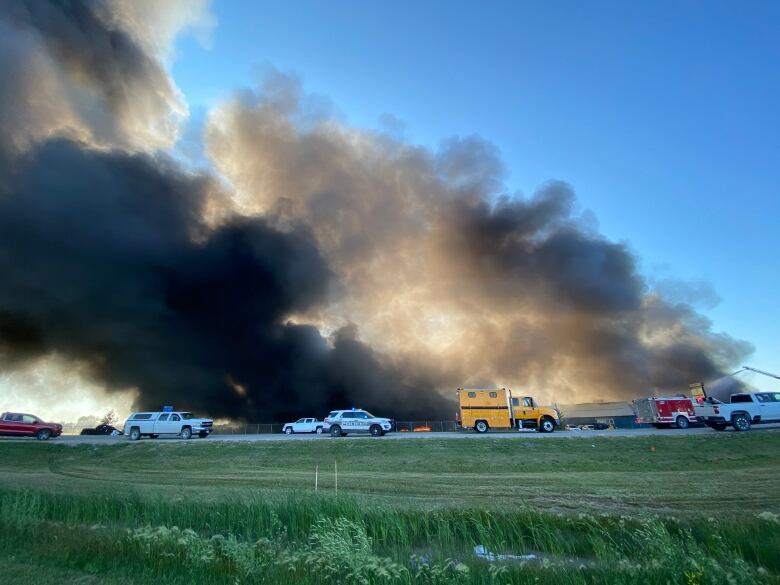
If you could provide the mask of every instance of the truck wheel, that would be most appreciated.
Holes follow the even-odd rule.
[[[191,438],[192,436],[192,431],[191,427],[185,426],[187,427],[183,427],[180,433],[180,437],[183,439],[187,440]]]
[[[137,427],[133,427],[130,431],[129,435],[129,439],[133,441],[137,441],[140,440],[141,436],[140,429]]]
[[[487,422],[482,420],[476,422],[474,427],[476,432],[481,433],[485,433],[488,431],[489,427]]]
[[[680,429],[685,429],[689,428],[689,421],[686,416],[680,415],[678,415],[675,422],[677,428]]]
[[[340,437],[342,436],[342,432],[341,428],[337,425],[333,425],[330,430],[330,435],[333,437]]]
[[[316,434],[322,434],[323,432],[323,428],[322,426],[318,426],[315,431]]]
[[[284,433],[290,435],[288,434],[293,434],[293,430],[292,427],[287,427],[284,429]]]
[[[715,430],[718,431],[725,431],[726,427],[727,427],[726,423],[720,422],[716,422],[718,423],[711,423],[710,427]]]
[[[732,422],[735,429],[740,432],[744,432],[749,430],[751,426],[751,421],[748,415],[744,414],[738,414],[733,417]]]
[[[541,419],[541,421],[537,430],[544,433],[549,433],[554,431],[555,427],[554,421],[549,417],[546,416]]]
[[[51,436],[51,431],[48,429],[40,429],[36,434],[36,439],[39,440],[43,441],[48,440]]]
[[[377,437],[382,436],[382,430],[380,426],[375,424],[370,427],[369,431],[372,436]]]

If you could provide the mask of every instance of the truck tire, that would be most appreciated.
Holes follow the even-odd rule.
[[[140,429],[137,427],[132,427],[128,435],[130,440],[135,441],[136,441],[140,440],[141,436]]]
[[[333,437],[341,437],[342,435],[342,428],[337,425],[333,425],[330,429],[330,435]]]
[[[745,432],[749,430],[751,426],[751,422],[750,417],[746,414],[735,414],[732,419],[732,424],[737,432]]]
[[[474,428],[477,433],[485,433],[489,430],[489,426],[487,422],[483,420],[479,420],[475,422]]]
[[[51,435],[51,431],[48,429],[40,429],[36,434],[36,439],[39,440],[44,441],[50,439]]]
[[[290,435],[288,434],[293,434],[294,431],[293,431],[292,427],[287,427],[284,429],[284,433]]]
[[[536,431],[544,433],[549,433],[553,432],[555,428],[555,424],[553,419],[547,416],[543,416]]]
[[[678,415],[675,421],[676,428],[681,429],[685,429],[689,428],[689,422],[688,418],[682,415]]]
[[[322,434],[323,432],[323,427],[321,426],[317,426],[315,432],[317,434]]]
[[[727,424],[724,422],[717,422],[715,423],[710,423],[708,426],[713,429],[717,431],[723,431],[727,428]]]
[[[187,440],[191,438],[192,436],[192,431],[191,427],[187,426],[186,426],[182,428],[179,436],[183,439]]]
[[[375,424],[370,427],[369,432],[372,436],[377,437],[378,437],[382,436],[382,430],[380,426]]]

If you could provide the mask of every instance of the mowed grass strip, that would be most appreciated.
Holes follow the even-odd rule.
[[[427,438],[392,441],[377,439],[340,440],[325,437],[311,441],[243,443],[145,440],[137,443],[73,446],[51,442],[0,442],[0,486],[54,490],[61,492],[130,494],[214,499],[262,495],[273,496],[314,491],[314,466],[320,467],[319,488],[323,493],[334,490],[334,461],[339,463],[339,492],[396,506],[429,509],[454,506],[496,509],[517,506],[564,512],[615,512],[623,514],[653,513],[691,515],[713,514],[734,516],[765,511],[780,512],[780,431],[758,431],[747,433],[710,433],[692,436],[594,437],[546,440],[517,438],[510,439],[452,440]]]
[[[0,572],[7,583],[110,584],[222,584],[457,585],[497,583],[666,585],[670,583],[751,585],[780,583],[780,520],[777,487],[780,476],[780,432],[627,438],[441,440],[432,438],[389,441],[378,439],[245,443],[150,441],[101,445],[0,441]],[[475,545],[500,554],[535,555],[532,562],[491,562],[475,557]],[[314,465],[320,465],[320,490],[314,494]],[[336,496],[332,463],[339,464],[339,492]]]

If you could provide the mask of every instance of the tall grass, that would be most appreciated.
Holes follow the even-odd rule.
[[[0,555],[30,562],[32,575],[36,566],[56,566],[98,575],[124,576],[128,582],[174,584],[197,581],[208,583],[441,583],[687,583],[780,583],[780,526],[775,515],[721,521],[579,515],[567,516],[524,510],[500,512],[465,508],[416,511],[369,505],[350,497],[295,495],[273,500],[256,497],[209,502],[103,494],[90,496],[0,489]],[[477,544],[498,555],[535,555],[535,559],[479,560],[472,551]]]

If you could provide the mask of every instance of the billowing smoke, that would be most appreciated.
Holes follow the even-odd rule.
[[[102,146],[117,146],[148,150],[171,146],[178,133],[178,125],[186,115],[186,105],[160,62],[142,46],[154,47],[162,54],[170,40],[175,19],[163,17],[175,13],[185,2],[164,2],[168,7],[147,11],[147,18],[157,18],[170,24],[155,36],[150,29],[140,25],[135,13],[149,2],[130,3],[126,0],[103,2],[84,0],[20,0],[0,3],[0,67],[4,77],[0,93],[0,120],[3,130],[0,147],[16,151],[29,147],[36,140],[65,135]],[[202,18],[193,7],[179,19],[179,25],[190,25]]]
[[[324,256],[343,281],[342,296],[328,306],[321,318],[324,323],[357,322],[365,339],[388,353],[413,355],[432,365],[451,383],[508,384],[565,401],[588,398],[619,398],[664,391],[685,391],[689,382],[713,379],[751,350],[749,345],[712,331],[710,323],[688,304],[665,301],[638,272],[635,257],[625,245],[608,241],[595,230],[587,213],[579,214],[571,187],[552,181],[529,198],[503,190],[503,167],[494,147],[475,137],[447,140],[437,152],[415,147],[382,134],[351,129],[328,117],[312,120],[309,102],[296,79],[277,74],[259,92],[242,91],[211,116],[207,137],[208,153],[236,189],[236,206],[248,214],[261,213],[279,225],[300,221],[310,227]]]
[[[420,389],[406,386],[402,374],[386,366],[347,329],[337,333],[332,347],[313,326],[288,323],[285,316],[314,308],[325,302],[332,274],[305,229],[275,230],[261,217],[230,217],[207,227],[202,219],[214,186],[208,178],[183,174],[168,160],[141,155],[98,152],[68,141],[50,141],[18,160],[11,188],[0,199],[0,270],[6,277],[0,290],[0,355],[6,364],[50,351],[91,365],[93,374],[115,388],[139,387],[142,407],[157,408],[163,402],[205,409],[218,416],[271,417],[292,416],[304,409],[326,410],[333,405],[370,399],[372,405],[387,407],[403,393]],[[397,410],[411,415],[426,405],[424,395]]]
[[[112,390],[136,389],[143,409],[170,403],[224,417],[272,420],[356,404],[397,417],[452,417],[452,389],[462,384],[502,384],[558,400],[631,397],[656,391],[683,391],[690,382],[715,378],[750,351],[749,345],[713,331],[709,322],[688,304],[668,301],[640,275],[630,249],[600,236],[588,214],[579,212],[570,186],[553,181],[529,198],[505,191],[502,164],[493,146],[475,137],[447,140],[438,151],[416,147],[383,134],[350,128],[312,105],[295,79],[276,72],[260,90],[242,90],[208,117],[205,148],[220,178],[185,171],[171,158],[153,151],[175,139],[183,103],[161,62],[175,25],[156,33],[128,3],[64,2],[13,2],[0,10],[1,61],[10,81],[0,89],[0,120],[7,123],[0,145],[0,363],[11,369],[46,354],[73,361]],[[42,90],[49,100],[28,99]]]

